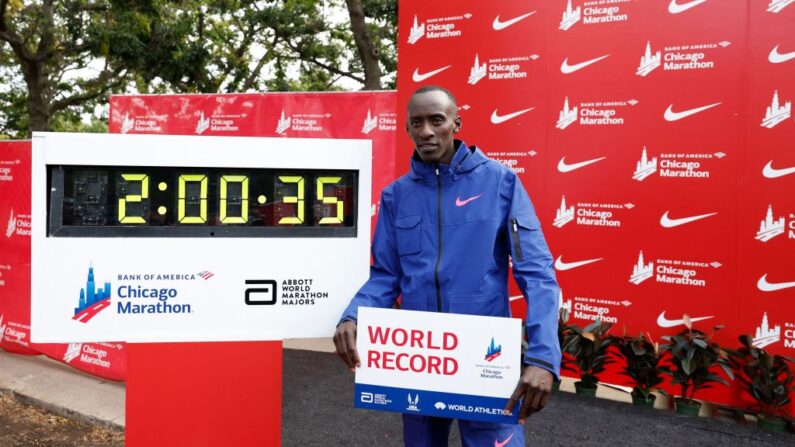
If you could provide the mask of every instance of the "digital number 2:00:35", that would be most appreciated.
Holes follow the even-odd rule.
[[[356,200],[356,171],[284,170],[268,169],[95,167],[61,166],[52,168],[51,179],[53,190],[57,190],[57,182],[62,181],[61,225],[66,227],[189,226],[298,227],[351,227],[355,224],[353,216]]]

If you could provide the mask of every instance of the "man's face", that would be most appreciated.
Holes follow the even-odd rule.
[[[459,131],[461,123],[455,106],[445,93],[440,91],[431,91],[414,95],[409,103],[408,108],[407,130],[415,145],[415,149],[424,163],[442,163],[449,164],[454,154],[454,134]]]

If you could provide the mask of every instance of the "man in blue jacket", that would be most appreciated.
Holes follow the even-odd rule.
[[[352,371],[361,363],[355,344],[358,307],[392,307],[400,294],[402,309],[507,317],[511,316],[507,289],[508,259],[512,258],[514,276],[528,302],[526,321],[527,349],[523,358],[524,368],[520,380],[505,410],[511,409],[521,398],[520,423],[546,405],[554,378],[558,376],[561,355],[557,337],[558,301],[559,291],[553,268],[553,262],[531,202],[520,181],[510,169],[486,157],[481,150],[453,138],[462,126],[455,99],[449,91],[437,86],[425,86],[417,90],[410,99],[406,127],[415,145],[410,172],[383,189],[379,216],[372,246],[373,262],[369,279],[361,288],[344,312],[334,337],[337,353]],[[524,446],[523,425],[458,421],[464,446]],[[403,414],[405,446],[447,446],[451,419]]]

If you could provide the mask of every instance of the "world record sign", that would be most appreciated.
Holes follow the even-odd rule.
[[[107,341],[147,342],[256,340],[329,336],[349,299],[367,278],[370,225],[371,142],[362,140],[288,139],[143,135],[107,135],[34,133],[32,173],[32,228],[31,339],[38,343]]]

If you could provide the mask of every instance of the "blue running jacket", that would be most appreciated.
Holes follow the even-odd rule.
[[[531,202],[516,174],[508,168],[489,158],[479,149],[456,140],[457,149],[450,165],[426,164],[412,156],[410,171],[384,189],[372,247],[373,262],[369,279],[360,289],[344,312],[340,321],[356,319],[359,306],[389,308],[402,294],[402,309],[506,317],[511,316],[507,282],[509,254],[513,261],[513,274],[527,301],[526,330],[529,345],[523,363],[539,366],[559,377],[561,355],[557,335],[559,292],[553,267],[553,261]]]

